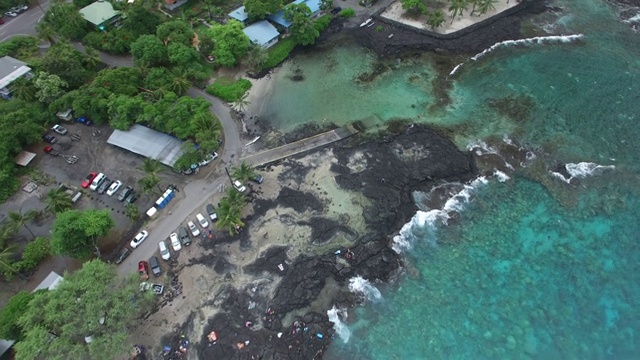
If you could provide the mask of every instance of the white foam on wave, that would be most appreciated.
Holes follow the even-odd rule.
[[[581,39],[585,36],[582,34],[576,34],[574,35],[565,35],[543,36],[523,39],[515,40],[508,40],[497,43],[488,48],[472,57],[471,60],[475,61],[481,58],[491,52],[501,47],[517,46],[522,45],[542,44],[547,43],[569,43]]]
[[[498,181],[503,183],[509,180],[510,178],[507,174],[501,171],[496,169],[494,172],[494,176],[498,179]]]
[[[549,171],[549,173],[550,175],[559,179],[568,184],[570,184],[571,178],[567,178],[560,173],[552,171]]]
[[[459,63],[461,64],[456,65],[450,73],[449,76],[451,76],[455,74],[463,64],[464,63]]]
[[[581,162],[579,163],[569,163],[565,164],[565,167],[570,176],[573,177],[583,179],[589,176],[599,175],[606,171],[615,169],[615,165],[609,165],[607,166],[589,162]]]
[[[358,276],[349,279],[349,289],[351,292],[364,294],[367,300],[372,301],[376,301],[382,299],[382,296],[379,290],[367,280],[358,275]]]
[[[334,324],[333,327],[336,333],[343,341],[345,344],[350,340],[351,332],[341,318],[346,319],[347,317],[347,312],[345,308],[338,309],[334,306],[329,310],[327,311],[327,315],[330,321]]]
[[[467,185],[463,185],[463,188],[446,201],[442,209],[434,209],[427,211],[419,211],[413,216],[411,220],[402,227],[398,235],[394,236],[393,241],[392,248],[397,254],[411,249],[413,243],[419,238],[427,241],[435,245],[435,235],[438,225],[446,225],[450,217],[448,212],[461,212],[466,204],[470,201],[472,196],[479,187],[489,182],[485,177],[479,177]]]
[[[477,140],[473,141],[467,145],[467,150],[469,151],[473,151],[479,156],[489,154],[498,154],[498,150],[495,148],[490,146],[485,142],[481,140]]]

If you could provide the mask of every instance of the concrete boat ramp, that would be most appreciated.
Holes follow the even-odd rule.
[[[307,151],[347,138],[359,132],[351,125],[347,125],[342,127],[301,140],[295,142],[247,156],[241,159],[252,166],[257,167]]]

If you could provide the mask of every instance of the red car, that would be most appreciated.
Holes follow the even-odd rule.
[[[138,265],[139,270],[140,280],[143,281],[147,280],[149,278],[148,271],[148,263],[145,261],[140,261]]]
[[[92,172],[82,181],[81,186],[83,188],[88,188],[91,184],[94,179],[97,175],[96,173]]]

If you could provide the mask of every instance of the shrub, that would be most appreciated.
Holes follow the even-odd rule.
[[[380,25],[376,27],[375,30],[377,32],[381,32],[383,30],[383,26],[380,26]]]
[[[236,81],[232,79],[223,77],[217,79],[213,84],[207,87],[206,91],[211,94],[227,102],[233,102],[241,98],[244,94],[244,93],[250,89],[252,85],[250,81],[246,79],[240,79]]]
[[[278,65],[287,58],[296,46],[296,41],[291,37],[289,37],[280,41],[275,45],[269,49],[267,59],[262,66],[262,70],[269,69],[274,67]]]
[[[326,14],[317,19],[314,23],[314,28],[320,32],[321,32],[326,29],[329,25],[332,19],[331,15]]]
[[[45,259],[49,256],[51,251],[50,244],[48,239],[43,237],[38,237],[34,239],[34,240],[27,244],[23,252],[21,261],[19,261],[16,265],[20,270],[25,271],[30,271],[34,269]]]
[[[350,17],[354,17],[355,15],[355,10],[351,8],[346,8],[342,10],[337,14],[341,17],[347,18]]]
[[[129,52],[131,43],[135,40],[135,36],[129,31],[125,29],[113,29],[107,32],[89,32],[83,39],[83,43],[97,49],[114,54],[125,54]]]
[[[39,42],[37,38],[29,36],[17,36],[5,41],[0,43],[0,57],[9,56],[24,59],[34,55],[38,50],[37,46]]]

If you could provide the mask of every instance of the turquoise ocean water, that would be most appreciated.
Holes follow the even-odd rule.
[[[617,9],[603,0],[557,1],[565,11],[548,23],[537,23],[562,34],[584,34],[583,41],[500,48],[474,62],[466,62],[452,78],[451,103],[445,109],[429,110],[434,98],[430,80],[434,71],[428,59],[407,61],[391,66],[391,70],[372,83],[364,84],[353,81],[355,74],[369,71],[375,60],[363,50],[340,46],[331,52],[332,69],[323,71],[314,55],[303,56],[281,69],[269,109],[285,109],[284,98],[296,106],[269,115],[275,125],[287,131],[303,121],[320,121],[326,117],[346,122],[373,116],[382,123],[394,118],[406,118],[455,130],[455,142],[462,148],[480,140],[497,149],[506,137],[531,150],[536,156],[524,167],[515,164],[507,178],[488,177],[485,182],[469,190],[471,200],[459,202],[460,219],[447,225],[442,221],[423,221],[430,208],[410,222],[402,240],[411,245],[401,249],[409,264],[404,275],[393,285],[375,284],[383,296],[351,311],[347,319],[342,318],[342,334],[351,334],[346,342],[337,335],[326,359],[640,359],[640,354],[640,36],[616,18]],[[549,172],[560,163],[590,163],[613,167],[584,174],[579,182],[569,186]],[[298,68],[305,74],[305,81],[296,83],[286,78]],[[323,91],[331,96],[331,107],[313,102]],[[313,80],[323,81],[322,88],[313,90]],[[361,59],[357,64],[345,63],[347,59]],[[300,113],[311,114],[301,120]]]

